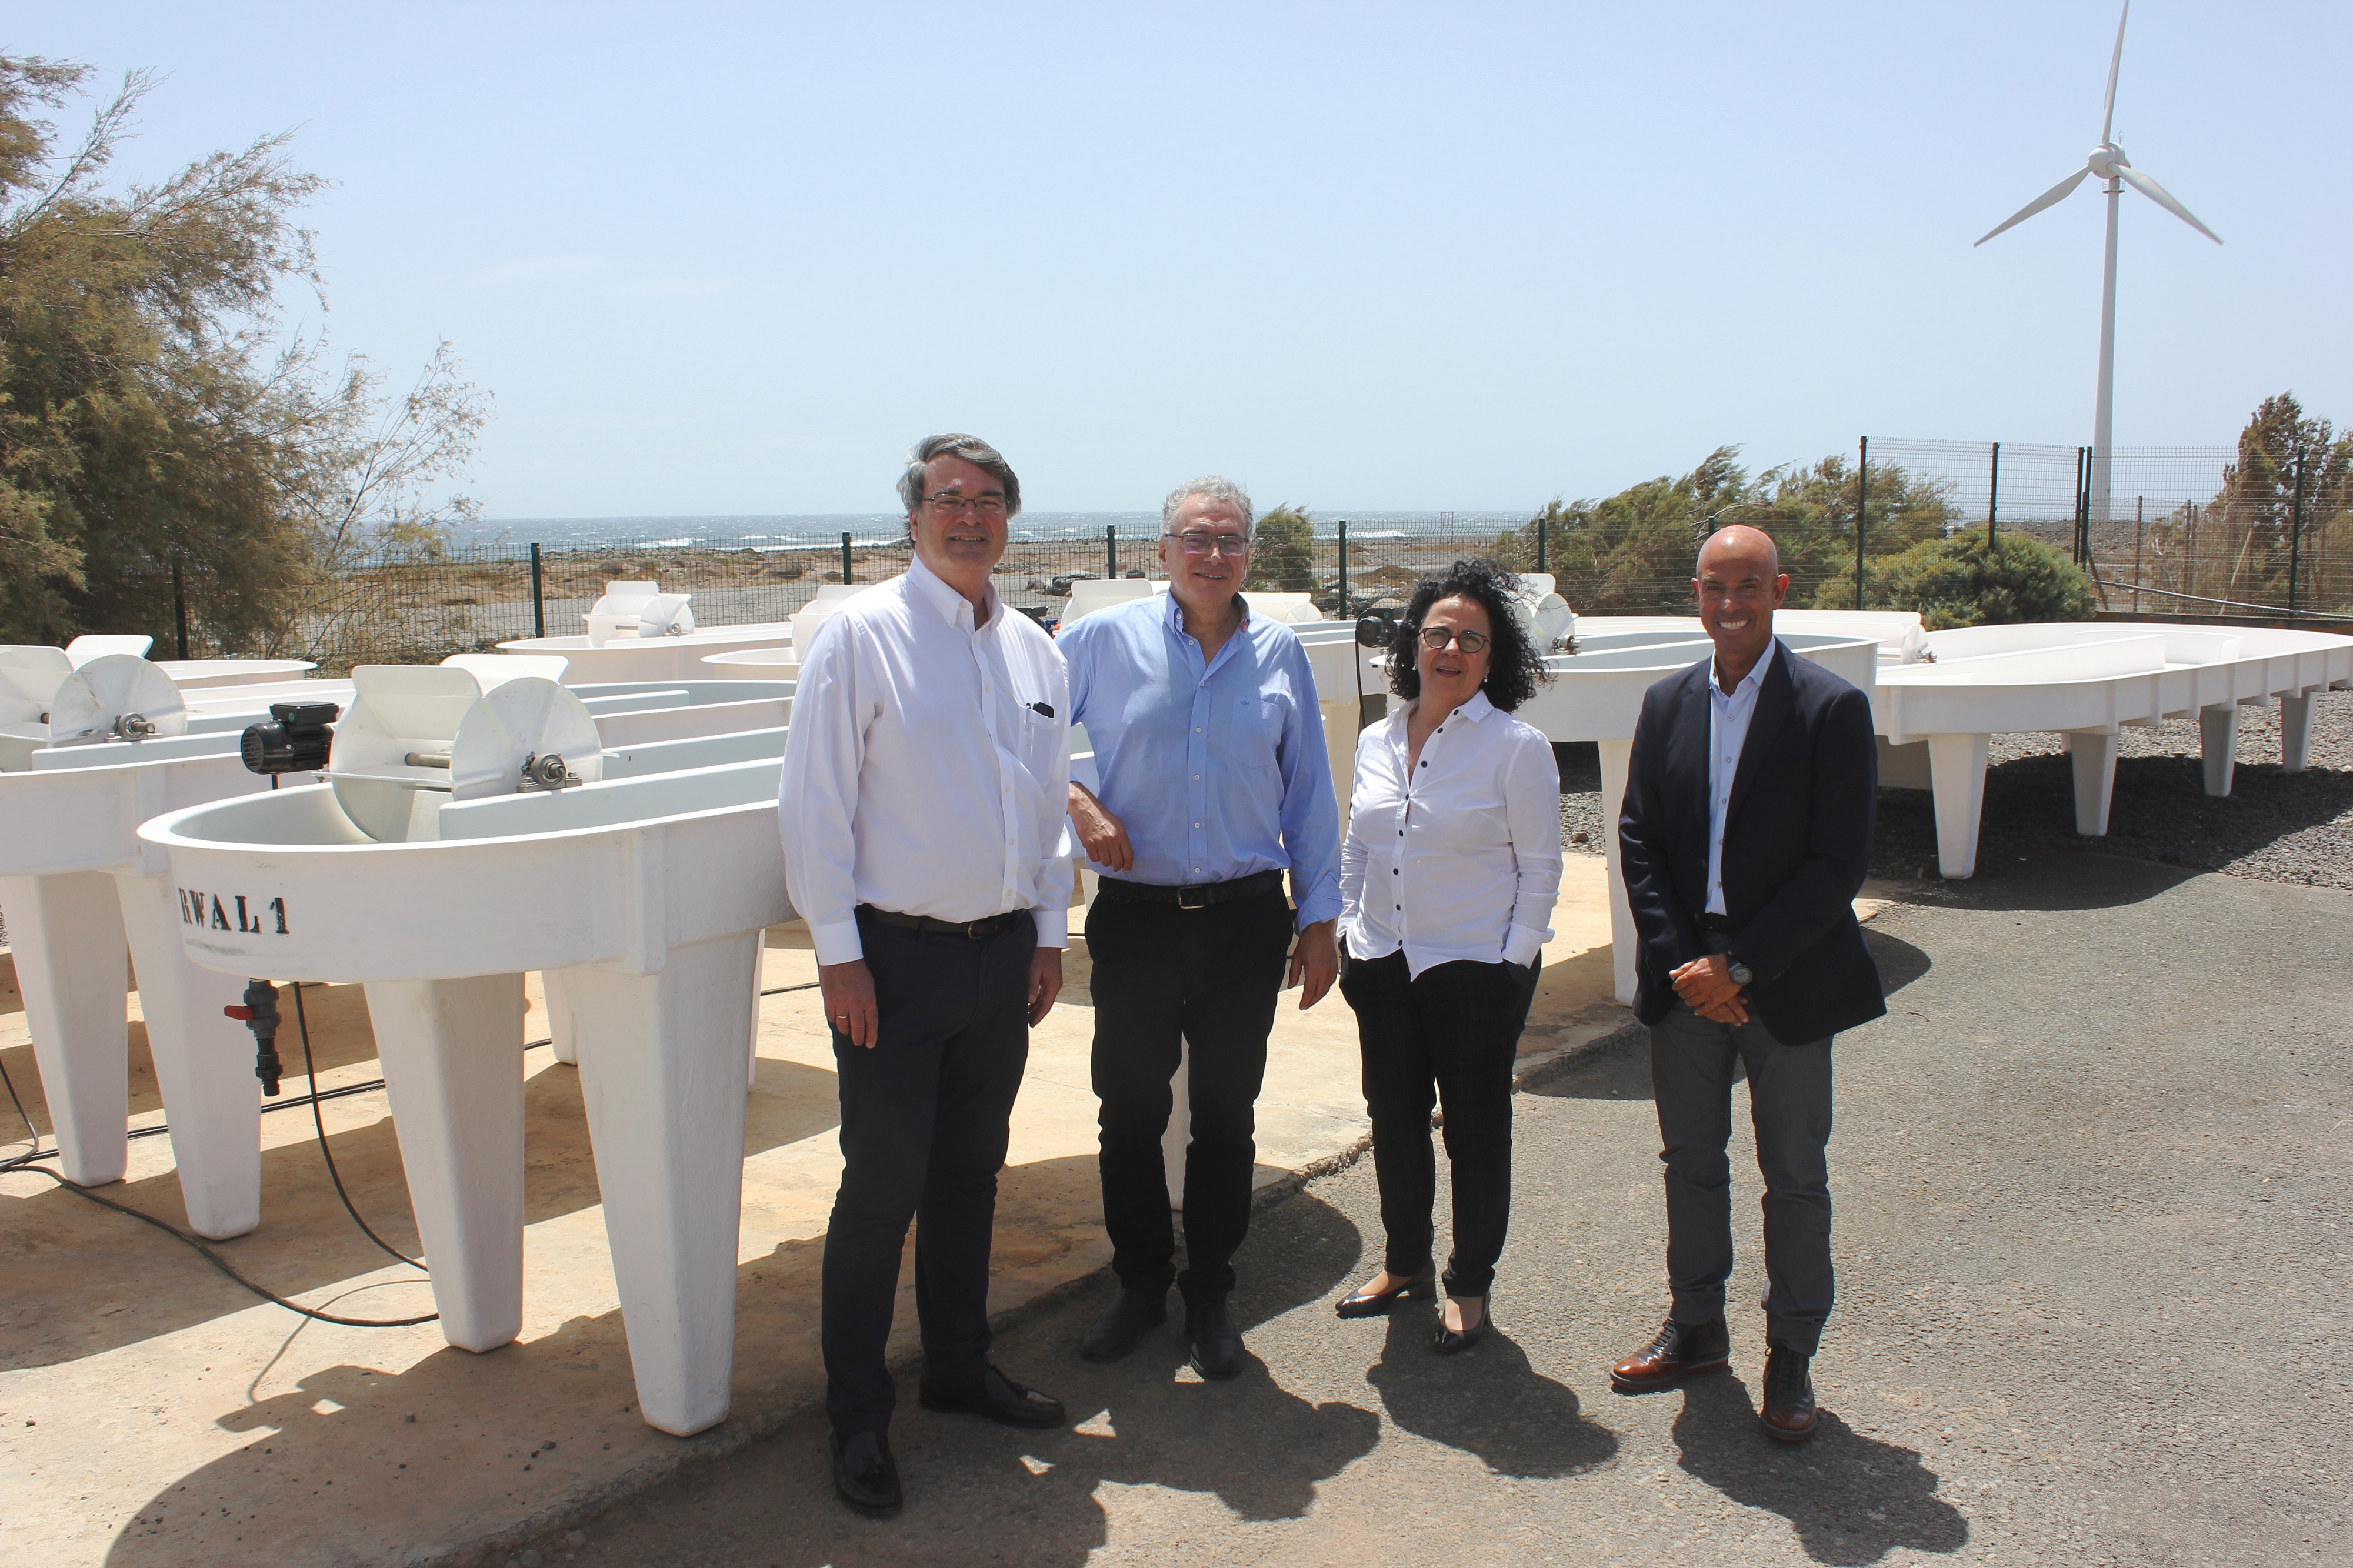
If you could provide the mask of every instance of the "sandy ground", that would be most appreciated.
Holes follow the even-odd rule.
[[[733,1415],[722,1427],[681,1442],[638,1419],[576,1075],[542,1048],[525,1051],[527,1138],[526,1302],[522,1339],[485,1356],[448,1348],[434,1326],[372,1330],[309,1323],[247,1294],[171,1239],[24,1173],[0,1176],[0,1483],[10,1522],[0,1559],[60,1565],[237,1559],[256,1563],[377,1563],[459,1550],[539,1528],[774,1429],[822,1392],[815,1331],[817,1262],[839,1164],[830,1054],[813,991],[786,991],[763,1002],[758,1074],[747,1117]],[[1015,1313],[1088,1278],[1109,1261],[1099,1216],[1087,1056],[1093,1026],[1082,941],[1071,956],[1064,1001],[1036,1033],[1001,1189],[991,1307]],[[421,1276],[372,1248],[336,1204],[305,1110],[264,1115],[264,1226],[219,1249],[252,1278],[305,1304],[351,1317],[406,1317],[432,1310]],[[1303,1173],[1353,1158],[1365,1131],[1352,1017],[1335,996],[1310,1013],[1282,1007],[1259,1121],[1261,1185],[1295,1184]],[[1609,1032],[1625,1015],[1609,1001],[1608,917],[1597,860],[1567,879],[1524,1056],[1532,1065]],[[394,1126],[376,1090],[327,1102],[324,1121],[357,1208],[396,1247],[416,1253]],[[323,1088],[379,1077],[360,987],[331,985],[304,992]],[[133,1139],[131,1175],[106,1196],[183,1223],[167,1137]],[[0,961],[0,1057],[45,1136],[48,1127],[11,970]],[[782,988],[814,978],[805,936],[772,931],[766,985]],[[163,1121],[133,1000],[132,1037],[133,1126]],[[898,1351],[913,1352],[912,1288],[898,1313]],[[534,976],[526,1039],[543,1028]],[[299,1094],[299,1043],[284,1037]]]

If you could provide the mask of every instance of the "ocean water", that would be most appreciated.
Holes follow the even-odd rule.
[[[741,548],[756,552],[837,545],[845,531],[859,544],[887,542],[903,536],[904,517],[890,513],[712,516],[702,515],[491,519],[455,533],[456,542],[471,545],[522,545],[536,542],[551,547],[631,543],[664,547],[693,545]],[[1312,514],[1317,535],[1329,537],[1345,518],[1352,539],[1400,538],[1461,532],[1490,532],[1525,521],[1531,512],[1495,511],[1337,510]],[[1012,521],[1013,541],[1099,538],[1113,528],[1124,542],[1158,533],[1158,512],[1025,512]]]

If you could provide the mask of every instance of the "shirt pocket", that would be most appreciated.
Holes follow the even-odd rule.
[[[1279,697],[1226,695],[1215,700],[1209,738],[1214,757],[1227,767],[1275,773],[1281,767],[1281,747],[1289,713],[1288,700]]]

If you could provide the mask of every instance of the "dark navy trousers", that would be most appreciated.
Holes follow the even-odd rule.
[[[976,1386],[986,1375],[990,1343],[987,1289],[997,1175],[1008,1150],[1009,1117],[1027,1063],[1029,974],[1038,939],[1035,923],[1025,918],[987,939],[905,931],[878,922],[861,909],[858,920],[865,961],[874,979],[880,1022],[878,1045],[868,1050],[834,1033],[845,1167],[823,1249],[821,1335],[830,1423],[841,1434],[888,1430],[896,1390],[885,1361],[904,1242],[911,1221],[916,1226],[915,1293],[927,1380],[949,1388]]]

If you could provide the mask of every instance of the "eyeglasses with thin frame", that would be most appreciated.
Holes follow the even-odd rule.
[[[1166,533],[1164,538],[1175,540],[1187,554],[1204,555],[1221,551],[1228,558],[1236,558],[1248,553],[1251,542],[1243,535],[1229,533],[1214,533],[1199,531]]]
[[[1474,630],[1454,630],[1444,626],[1428,626],[1419,629],[1419,637],[1423,647],[1433,652],[1443,651],[1451,641],[1465,656],[1475,656],[1488,648],[1493,640],[1491,637]]]
[[[1001,495],[985,494],[976,497],[969,497],[952,492],[939,492],[924,499],[937,511],[944,513],[976,512],[988,518],[1005,517],[1008,509],[1005,499]]]

